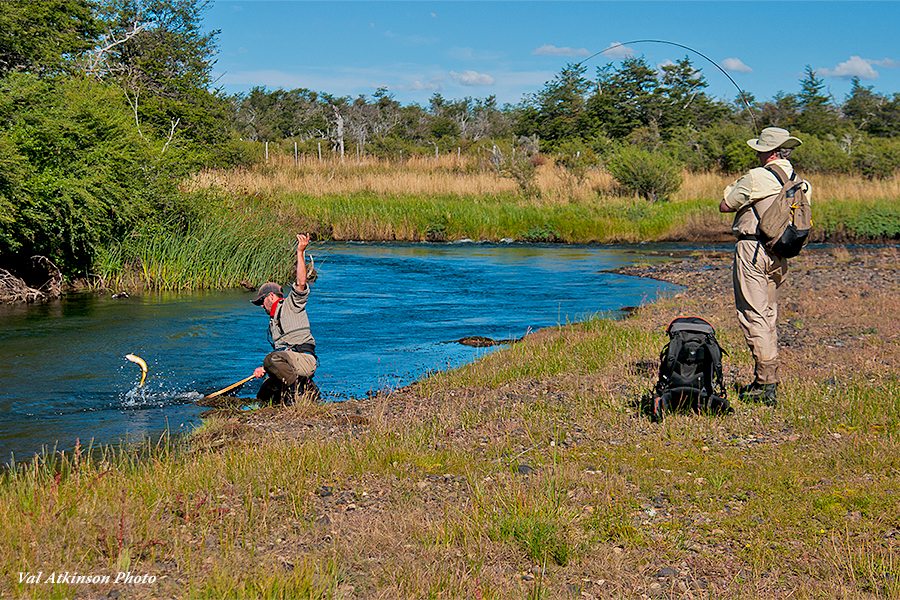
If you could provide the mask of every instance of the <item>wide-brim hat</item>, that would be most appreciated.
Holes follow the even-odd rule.
[[[750,147],[759,152],[766,152],[780,148],[794,148],[802,144],[801,140],[789,134],[787,130],[775,127],[769,127],[762,130],[759,137],[752,139],[747,142]]]
[[[265,298],[269,293],[275,293],[278,297],[283,297],[283,290],[280,284],[273,282],[268,282],[259,287],[256,297],[250,302],[257,306],[262,305]]]

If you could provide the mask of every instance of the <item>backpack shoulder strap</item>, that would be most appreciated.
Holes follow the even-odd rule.
[[[780,166],[773,164],[767,165],[764,168],[773,174],[781,185],[784,186],[789,182],[794,182],[797,178],[796,170],[795,172],[794,170],[789,178],[785,171]]]

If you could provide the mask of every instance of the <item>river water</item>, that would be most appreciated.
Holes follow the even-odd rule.
[[[465,336],[483,336],[498,340],[516,339],[535,329],[585,320],[596,314],[615,316],[621,308],[651,301],[674,286],[653,280],[620,276],[607,270],[637,262],[665,260],[665,246],[620,247],[458,243],[454,244],[315,244],[310,248],[321,276],[313,286],[308,309],[321,363],[315,379],[326,400],[351,398],[408,384],[427,372],[458,366],[493,350],[454,343]],[[118,299],[88,293],[71,295],[46,305],[0,306],[0,462],[26,459],[43,450],[68,450],[80,439],[82,445],[132,443],[191,428],[199,422],[195,400],[249,376],[270,348],[266,338],[267,314],[249,302],[250,292],[233,290],[213,292],[157,293]],[[124,358],[129,353],[142,357],[150,366],[145,385],[139,388],[140,367]],[[262,380],[251,380],[236,395],[252,398]]]

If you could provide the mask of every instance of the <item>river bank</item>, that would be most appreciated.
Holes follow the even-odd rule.
[[[895,557],[900,540],[900,442],[898,301],[900,258],[895,248],[845,250],[808,251],[794,261],[781,300],[780,331],[784,374],[776,409],[733,402],[736,414],[726,417],[671,416],[659,426],[638,415],[632,403],[654,383],[666,324],[677,315],[696,314],[711,320],[726,351],[725,368],[728,385],[748,380],[751,364],[733,316],[728,252],[688,256],[683,262],[631,267],[623,272],[679,283],[685,289],[636,308],[629,317],[544,329],[462,368],[436,375],[394,392],[332,404],[251,411],[216,410],[185,451],[126,468],[87,467],[60,482],[35,476],[5,487],[2,544],[8,547],[3,590],[15,596],[49,597],[51,589],[15,582],[14,572],[64,569],[86,573],[128,563],[132,572],[156,577],[152,585],[71,585],[64,596],[103,597],[114,591],[125,597],[237,597],[716,598],[897,597],[900,569]],[[77,558],[66,549],[84,547]]]

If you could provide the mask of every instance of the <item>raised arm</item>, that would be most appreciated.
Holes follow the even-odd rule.
[[[298,244],[297,249],[296,283],[300,291],[306,289],[307,281],[305,254],[305,250],[309,243],[309,234],[298,234],[297,237]]]

